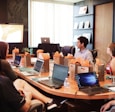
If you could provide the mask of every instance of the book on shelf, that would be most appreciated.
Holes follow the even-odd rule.
[[[83,29],[84,27],[84,22],[82,20],[79,24],[79,29]]]
[[[83,6],[79,8],[79,13],[80,15],[85,14],[87,13],[88,9],[88,7],[87,6]]]
[[[78,22],[75,22],[74,27],[74,29],[78,29],[79,25]]]
[[[84,28],[89,28],[90,26],[90,22],[89,21],[85,21],[84,26]]]
[[[81,35],[87,38],[89,43],[91,42],[91,33],[84,33]]]

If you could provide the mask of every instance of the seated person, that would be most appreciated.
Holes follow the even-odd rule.
[[[107,54],[109,54],[111,58],[110,62],[107,64],[106,71],[108,74],[115,75],[115,43],[112,43],[108,46],[107,50]],[[100,110],[100,112],[104,112],[112,106],[115,105],[115,100],[112,100],[102,106]]]
[[[90,51],[86,48],[88,43],[88,39],[86,37],[82,36],[80,36],[77,41],[77,46],[78,50],[77,48],[74,56],[76,58],[81,58],[85,60],[90,60],[88,61],[92,63],[93,61],[93,57],[91,51]]]
[[[24,93],[21,91],[17,91],[13,84],[13,83],[8,77],[1,75],[0,76],[0,91],[1,89],[0,96],[0,111],[3,112],[19,112],[19,111],[23,112],[27,112],[29,109],[31,104],[32,94],[28,91],[24,91]]]
[[[31,97],[34,99],[37,99],[41,101],[46,104],[47,104],[47,108],[48,110],[53,108],[56,107],[57,107],[57,104],[53,102],[55,101],[53,99],[46,96],[41,93],[24,80],[23,79],[19,79],[16,75],[12,69],[10,65],[6,59],[6,55],[8,54],[9,50],[9,46],[8,44],[4,42],[0,42],[0,71],[1,75],[5,75],[5,76],[9,77],[9,78],[13,83],[17,91],[20,91],[24,93],[29,92],[31,93]]]
[[[115,75],[115,43],[111,43],[108,47],[107,49],[107,53],[111,58],[109,62],[106,67],[106,70],[107,74]]]

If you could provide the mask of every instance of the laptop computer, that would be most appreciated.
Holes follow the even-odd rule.
[[[14,61],[12,62],[11,63],[12,68],[13,66],[18,67],[19,67],[21,60],[21,56],[20,55],[16,55]]]
[[[76,74],[75,78],[77,82],[80,92],[81,91],[91,96],[92,95],[103,93],[105,93],[111,91],[107,88],[102,87],[100,86],[98,78],[95,72],[88,72],[86,73],[82,73]]]
[[[50,38],[48,37],[41,37],[41,43],[50,43]]]
[[[69,67],[62,65],[58,64],[54,64],[53,69],[52,77],[48,79],[43,80],[39,80],[38,82],[51,88],[55,88],[56,89],[61,88],[63,84],[65,79],[68,75],[68,73]]]
[[[21,67],[19,68],[20,72],[24,74],[25,75],[29,76],[30,75],[39,75],[41,72],[44,62],[44,60],[40,59],[36,60],[36,61],[33,68]]]

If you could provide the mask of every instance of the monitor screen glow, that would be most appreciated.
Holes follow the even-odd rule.
[[[22,43],[23,41],[23,32],[24,26],[19,24],[0,24],[0,41],[4,41],[10,43]]]

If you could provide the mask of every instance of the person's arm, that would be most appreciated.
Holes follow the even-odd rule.
[[[87,54],[86,58],[87,56],[87,60],[90,60],[88,61],[93,62],[93,56],[91,52],[91,51],[88,50]]]
[[[110,101],[102,106],[100,110],[100,112],[104,112],[109,109],[112,105],[115,105],[115,100],[111,100],[113,101]]]
[[[17,91],[13,84],[13,83],[8,77],[4,76],[1,76],[0,74],[0,87],[1,93],[3,97],[3,101],[5,105],[6,104],[7,107],[11,109],[13,110],[11,111],[17,111],[21,110],[23,112],[27,112],[30,107],[31,103],[31,101],[32,97],[31,92],[24,92],[24,93],[20,91]]]

